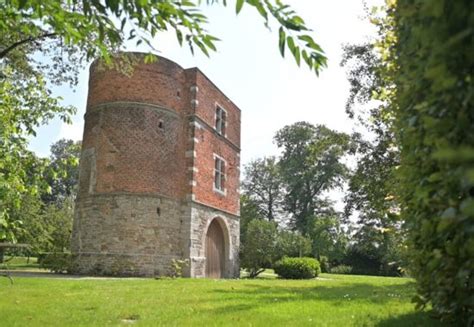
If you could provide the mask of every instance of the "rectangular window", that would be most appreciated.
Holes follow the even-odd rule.
[[[215,127],[217,132],[222,135],[225,136],[226,128],[226,111],[220,107],[218,105],[216,108],[216,122]]]
[[[222,158],[215,156],[214,182],[214,189],[221,192],[225,192],[225,162]]]

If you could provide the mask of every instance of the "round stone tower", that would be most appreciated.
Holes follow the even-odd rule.
[[[239,216],[237,191],[221,192],[205,191],[206,179],[211,178],[211,186],[216,172],[212,172],[214,166],[209,158],[215,155],[215,147],[201,148],[195,143],[210,133],[207,140],[219,145],[219,158],[225,157],[235,165],[239,165],[240,139],[240,110],[234,105],[226,105],[234,114],[239,136],[215,135],[217,139],[210,138],[215,132],[214,119],[209,113],[215,113],[214,105],[199,109],[199,97],[225,97],[197,68],[184,69],[172,61],[160,57],[156,62],[145,64],[142,54],[127,54],[138,61],[129,75],[113,69],[108,69],[97,63],[92,64],[90,71],[89,90],[80,165],[79,187],[73,228],[72,249],[75,272],[89,274],[152,276],[173,274],[172,259],[186,260],[185,275],[196,277],[214,276],[221,277],[236,277],[238,273]],[[227,171],[227,186],[238,189],[238,166],[234,173]],[[212,164],[209,174],[199,174],[198,165]],[[209,264],[219,270],[217,275],[207,272]],[[212,245],[212,251],[207,248],[208,243]],[[217,248],[214,240],[218,240]]]

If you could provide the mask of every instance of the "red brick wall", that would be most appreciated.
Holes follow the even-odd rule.
[[[196,77],[196,83],[199,89],[197,93],[197,100],[199,101],[199,105],[197,106],[195,114],[206,122],[210,126],[215,127],[215,112],[216,104],[219,104],[227,113],[227,121],[226,138],[238,147],[240,147],[240,130],[241,126],[240,117],[240,109],[217,88],[203,73],[197,70]]]
[[[96,64],[91,65],[89,85],[88,107],[92,107],[101,103],[107,103],[117,101],[125,101],[155,104],[169,108],[185,114],[184,110],[188,107],[189,101],[186,101],[189,95],[188,90],[184,88],[186,80],[185,72],[180,66],[175,63],[164,58],[159,58],[156,62],[149,64],[141,63],[133,67],[133,73],[129,76],[115,70],[106,69]]]
[[[195,175],[196,186],[193,189],[196,201],[203,203],[237,214],[239,209],[239,174],[240,158],[238,157],[240,145],[240,109],[218,89],[203,73],[196,69],[193,69],[198,90],[196,97],[198,104],[195,109],[195,115],[206,123],[199,129],[195,129],[195,137],[198,141],[195,145],[196,157],[194,161],[194,166],[199,170]],[[226,170],[225,195],[214,190],[214,154],[223,158],[226,162]],[[219,135],[215,130],[215,116],[216,104],[218,104],[227,112],[226,137]]]
[[[131,76],[126,76],[114,70],[98,69],[97,65],[92,65],[89,86],[89,93],[83,142],[83,153],[95,153],[95,158],[88,157],[81,166],[80,194],[85,195],[91,190],[88,181],[93,180],[86,175],[95,172],[94,192],[103,193],[124,192],[137,193],[154,193],[178,199],[184,199],[192,193],[196,201],[236,214],[239,208],[239,184],[240,110],[203,74],[196,68],[184,70],[178,65],[164,58],[160,58],[157,62],[149,64],[142,63],[135,67]],[[227,162],[226,167],[225,196],[213,190],[214,174],[214,152]],[[227,112],[226,137],[218,136],[214,129],[216,102]],[[203,128],[196,130],[190,122],[201,119],[206,124],[200,124]],[[147,104],[162,106],[170,111],[161,110]],[[196,167],[197,172],[190,171],[189,167]],[[198,92],[190,90],[197,85]],[[195,150],[196,156],[188,155]],[[163,128],[159,127],[161,121]]]
[[[195,144],[196,156],[194,166],[199,170],[195,175],[196,185],[194,191],[196,201],[216,207],[232,213],[237,214],[239,207],[239,195],[238,191],[239,183],[239,165],[240,161],[235,150],[212,131],[204,128],[196,130],[196,138],[200,141]],[[226,161],[226,179],[224,184],[225,188],[225,196],[214,190],[214,153]]]
[[[127,76],[115,70],[98,69],[97,64],[91,67],[88,102],[83,141],[83,151],[94,148],[95,160],[86,160],[91,165],[95,166],[95,181],[94,192],[103,193],[123,192],[160,194],[169,197],[183,199],[189,191],[187,176],[182,172],[186,171],[185,152],[187,147],[186,136],[188,128],[185,117],[189,108],[189,93],[185,86],[185,72],[180,66],[161,57],[157,62],[150,64],[140,64],[135,67],[132,76]],[[88,194],[90,187],[86,182],[80,184],[80,194]],[[171,111],[164,111],[146,104],[162,106]],[[86,174],[94,169],[90,167],[80,167]],[[125,104],[117,102],[136,102],[142,104]],[[89,178],[82,176],[81,181],[87,181]]]

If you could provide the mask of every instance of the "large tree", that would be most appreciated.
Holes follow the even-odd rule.
[[[352,244],[348,253],[349,259],[347,263],[353,266],[353,272],[376,274],[398,274],[397,270],[403,262],[402,250],[405,241],[397,192],[400,183],[395,171],[399,163],[399,150],[393,125],[395,116],[389,111],[392,105],[391,91],[394,87],[393,80],[386,75],[387,65],[375,44],[368,44],[346,46],[342,63],[348,70],[348,79],[351,86],[346,108],[349,117],[358,120],[364,133],[354,135],[353,141],[357,146],[356,157],[357,165],[348,178],[348,190],[345,199],[345,218],[348,223],[350,217],[356,217],[356,223],[353,227]]]
[[[245,166],[244,175],[245,177],[242,183],[243,192],[247,197],[253,201],[258,208],[262,216],[266,217],[270,222],[276,219],[281,210],[283,191],[281,177],[278,166],[277,161],[275,157],[266,157],[268,158],[257,159],[252,161]]]
[[[275,140],[277,144],[283,150],[279,165],[285,189],[284,207],[291,214],[292,226],[303,234],[308,235],[312,221],[319,210],[325,209],[327,202],[324,193],[341,185],[347,173],[347,167],[342,161],[343,156],[350,150],[350,136],[334,131],[322,125],[315,126],[306,122],[299,122],[283,128],[276,133]]]

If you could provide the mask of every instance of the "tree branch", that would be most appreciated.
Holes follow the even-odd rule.
[[[35,41],[41,39],[55,36],[58,34],[56,33],[46,33],[36,37],[29,37],[27,38],[14,43],[8,47],[0,51],[0,59],[3,59],[9,52],[22,45],[26,43]]]

